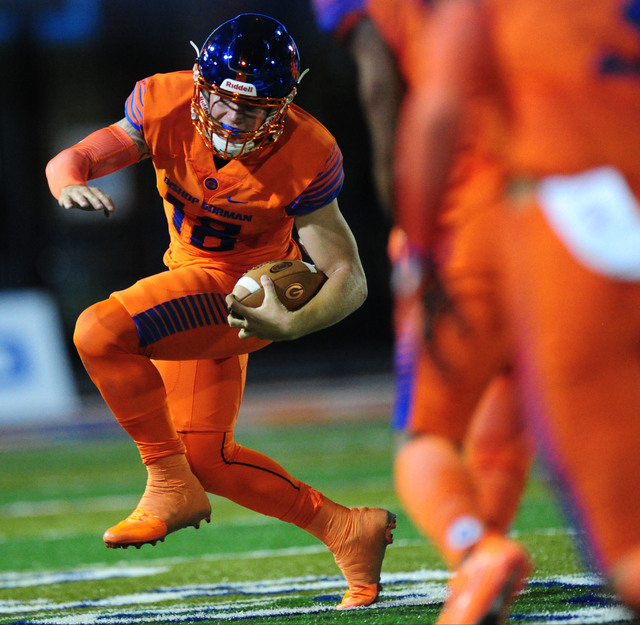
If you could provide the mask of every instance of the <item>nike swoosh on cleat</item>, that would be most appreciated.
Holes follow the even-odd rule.
[[[231,203],[241,203],[245,204],[249,202],[247,201],[241,201],[235,200],[230,197],[227,197],[227,201]]]

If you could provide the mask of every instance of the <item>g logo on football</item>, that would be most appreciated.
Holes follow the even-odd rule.
[[[293,283],[288,286],[284,292],[285,297],[290,300],[296,300],[300,298],[304,293],[304,287],[299,283]]]

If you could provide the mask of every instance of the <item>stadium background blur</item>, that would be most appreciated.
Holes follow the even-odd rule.
[[[303,0],[135,0],[0,0],[0,60],[4,80],[0,92],[0,250],[0,302],[3,292],[35,288],[50,294],[59,312],[64,342],[80,393],[91,393],[94,387],[82,369],[71,340],[75,320],[82,309],[148,274],[163,270],[162,256],[168,241],[167,227],[149,160],[95,183],[113,196],[119,210],[108,222],[102,215],[61,209],[50,195],[44,173],[46,162],[56,153],[96,129],[123,118],[125,100],[137,80],[154,73],[191,68],[196,54],[189,40],[200,46],[217,25],[242,12],[265,13],[283,22],[299,46],[303,68],[311,68],[300,87],[296,102],[320,120],[337,138],[344,155],[345,183],[338,202],[356,237],[369,283],[369,298],[362,308],[338,325],[292,343],[274,345],[253,356],[249,376],[272,376],[274,361],[282,368],[291,363],[298,375],[333,376],[390,371],[392,340],[386,240],[389,228],[378,205],[371,178],[369,141],[357,97],[354,65],[344,49],[317,29],[309,3]]]

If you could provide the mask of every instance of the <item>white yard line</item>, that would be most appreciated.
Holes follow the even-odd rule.
[[[245,582],[230,582],[157,588],[150,592],[141,592],[77,602],[56,602],[39,599],[32,601],[0,601],[0,615],[20,617],[20,622],[41,625],[132,625],[142,623],[183,623],[195,620],[222,621],[270,617],[274,618],[297,615],[301,616],[333,610],[336,601],[345,586],[342,576],[320,577],[307,576]],[[365,610],[376,610],[414,606],[432,606],[440,604],[446,596],[446,572],[435,570],[383,574],[382,581],[385,589],[380,601]],[[534,617],[536,623],[557,623],[559,619],[570,624],[629,622],[631,615],[619,606],[577,606],[575,610],[526,616],[527,623]],[[544,583],[560,584],[590,592],[593,585],[602,583],[599,578],[589,575],[571,575],[538,580]],[[309,592],[318,593],[312,606],[273,607],[274,600]],[[112,567],[111,571],[130,576],[135,567],[128,569],[116,569]],[[104,568],[94,572],[92,579],[104,579]],[[152,568],[139,570],[141,575],[154,574]],[[155,605],[168,601],[179,601],[169,606]],[[58,616],[50,614],[63,611],[67,614]],[[87,576],[91,571],[82,571]],[[69,614],[69,610],[79,611]]]

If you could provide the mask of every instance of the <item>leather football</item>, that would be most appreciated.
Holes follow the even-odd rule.
[[[277,260],[263,263],[246,272],[237,282],[232,292],[236,299],[245,306],[254,307],[259,307],[264,299],[264,290],[260,282],[260,277],[267,274],[273,281],[277,295],[280,301],[288,310],[293,311],[299,309],[314,297],[326,279],[326,275],[318,270],[313,264],[298,260]]]

